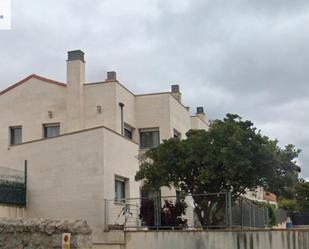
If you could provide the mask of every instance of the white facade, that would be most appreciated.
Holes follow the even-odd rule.
[[[149,144],[176,136],[185,137],[185,133],[190,129],[207,129],[204,115],[200,108],[197,116],[191,116],[190,111],[181,102],[181,94],[177,85],[172,87],[173,91],[138,95],[133,93],[119,83],[114,72],[109,72],[107,79],[101,82],[86,83],[85,76],[85,65],[83,51],[69,51],[67,63],[67,80],[66,84],[35,75],[31,75],[23,80],[0,92],[0,166],[22,169],[24,160],[28,161],[28,192],[27,207],[24,212],[27,217],[86,219],[90,224],[94,232],[94,241],[103,241],[104,219],[104,199],[113,199],[115,195],[115,179],[122,179],[125,183],[125,198],[140,196],[140,186],[134,179],[135,174],[139,167],[138,156]]]

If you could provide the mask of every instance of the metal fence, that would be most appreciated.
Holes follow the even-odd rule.
[[[187,229],[200,228],[207,229],[240,227],[253,228],[265,228],[268,223],[268,213],[267,208],[257,206],[248,199],[241,197],[236,199],[232,199],[230,193],[210,193],[212,194],[166,196],[162,196],[150,198],[135,198],[119,200],[105,200],[105,224],[107,228],[120,229],[132,229],[136,228],[147,229]]]
[[[275,211],[275,216],[276,222],[277,224],[281,224],[287,221],[288,213],[286,210],[278,209],[276,210]]]
[[[4,167],[0,167],[0,204],[19,206],[26,206],[26,196],[27,188],[26,190],[27,180],[27,163],[25,160],[25,166],[24,164],[25,170],[21,171]]]
[[[243,197],[239,197],[234,201],[232,203],[232,211],[231,215],[232,225],[234,227],[260,228],[264,228],[267,227],[268,223],[268,209],[265,207],[256,205],[256,204],[252,202],[248,199]]]
[[[10,168],[4,167],[0,165],[0,181],[6,181],[15,182],[24,183],[25,181],[25,176],[24,171],[20,170],[18,170]]]

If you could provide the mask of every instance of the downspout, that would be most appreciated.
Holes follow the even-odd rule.
[[[121,111],[121,134],[124,135],[124,114],[123,110],[125,105],[121,102],[119,102],[119,104]]]

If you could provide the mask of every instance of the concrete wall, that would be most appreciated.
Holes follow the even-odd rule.
[[[87,223],[81,220],[77,221],[48,220],[29,219],[0,219],[0,248],[7,249],[20,249],[24,248],[39,249],[49,249],[62,248],[62,233],[71,233],[70,246],[71,249],[88,249],[92,248],[91,235],[91,231]]]
[[[126,232],[124,249],[142,249],[146,247],[149,249],[158,249],[156,248],[165,249],[214,249],[309,249],[309,230],[287,230],[269,231],[248,231],[244,232],[230,231],[179,231],[148,231]]]

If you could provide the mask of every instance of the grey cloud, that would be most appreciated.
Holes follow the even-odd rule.
[[[79,48],[86,52],[87,70],[87,81],[104,80],[106,70],[117,70],[120,81],[136,92],[167,91],[171,83],[179,83],[182,89],[185,104],[194,107],[204,105],[209,119],[221,118],[228,112],[238,113],[245,118],[251,120],[269,136],[273,138],[278,138],[282,145],[292,142],[304,150],[299,162],[303,165],[303,177],[309,177],[309,156],[305,153],[309,148],[309,133],[305,131],[309,120],[306,115],[309,105],[308,93],[309,89],[309,53],[307,47],[309,40],[307,29],[309,21],[309,2],[298,0],[261,0],[257,1],[237,0],[230,1],[222,0],[215,1],[205,0],[138,0],[126,1],[118,0],[50,1],[30,0],[26,1],[13,1],[13,29],[9,31],[0,31],[0,52],[1,56],[0,79],[0,87],[3,88],[31,73],[36,73],[58,80],[65,81],[65,62],[67,50]]]

